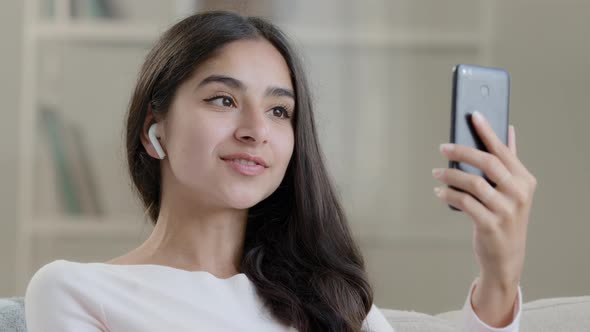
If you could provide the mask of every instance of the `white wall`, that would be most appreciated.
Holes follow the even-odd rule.
[[[0,224],[0,296],[10,296],[14,294],[15,243],[16,225],[16,204],[18,141],[18,112],[19,108],[20,78],[22,26],[22,11],[23,7],[21,1],[0,1],[0,8],[0,94],[2,109],[0,113],[0,210],[2,217]]]
[[[590,25],[590,1],[544,1],[509,1],[499,2],[495,59],[497,63],[510,69],[513,76],[512,118],[519,132],[520,154],[539,181],[538,191],[532,216],[529,234],[527,263],[523,282],[529,299],[544,297],[590,294],[590,266],[588,258],[590,243],[587,238],[590,233],[590,215],[588,208],[590,201],[590,129],[590,109],[589,105],[590,77],[590,45],[589,41]]]

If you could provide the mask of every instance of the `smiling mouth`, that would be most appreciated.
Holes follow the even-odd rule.
[[[220,159],[233,170],[242,175],[249,176],[254,176],[262,174],[266,169],[267,167],[259,164],[252,161],[248,161],[243,159],[224,159]]]
[[[248,165],[252,166],[257,164],[263,167],[268,168],[267,161],[262,157],[248,153],[244,152],[236,153],[225,155],[220,158],[226,161],[230,160],[241,163],[241,164]]]
[[[236,158],[232,159],[228,159],[220,158],[225,161],[230,161],[238,163],[245,165],[253,166],[258,165],[264,167],[264,166],[254,161],[244,159]]]

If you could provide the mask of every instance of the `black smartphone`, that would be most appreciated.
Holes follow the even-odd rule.
[[[483,114],[486,119],[502,142],[507,145],[508,137],[510,81],[510,76],[507,70],[502,69],[464,64],[458,64],[453,69],[451,124],[450,142],[476,148],[483,151],[488,151],[479,137],[472,123],[471,115],[476,110]],[[479,169],[464,162],[449,161],[449,168],[455,168],[476,175],[483,176],[493,187],[497,186]],[[451,210],[459,211],[461,210],[450,205]],[[458,188],[448,186],[456,190],[463,191]]]

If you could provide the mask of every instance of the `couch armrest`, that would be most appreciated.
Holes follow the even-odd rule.
[[[422,313],[411,311],[406,311],[387,309],[380,309],[384,316],[393,327],[396,332],[457,332],[457,328],[452,321]]]
[[[26,332],[26,328],[24,314],[24,299],[21,297],[15,297],[11,298],[0,298],[0,331]]]
[[[543,332],[566,331],[587,331],[590,327],[590,296],[582,296],[580,297],[567,297],[542,299],[529,302],[523,304],[522,314],[521,319],[520,332]],[[458,310],[439,314],[434,316],[447,321],[460,322],[462,311]]]

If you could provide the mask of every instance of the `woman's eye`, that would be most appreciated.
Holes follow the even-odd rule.
[[[222,107],[235,107],[235,103],[234,103],[232,98],[224,96],[218,96],[206,100],[210,102],[211,102],[215,105]]]
[[[281,107],[276,107],[271,110],[272,111],[274,116],[276,116],[280,118],[290,118],[289,114],[285,108]]]

